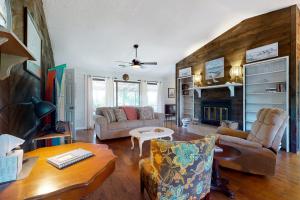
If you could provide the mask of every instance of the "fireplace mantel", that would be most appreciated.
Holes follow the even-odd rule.
[[[230,97],[235,96],[235,87],[240,87],[244,85],[240,83],[228,83],[230,84],[215,85],[200,87],[195,87],[190,89],[192,90],[196,90],[198,94],[198,97],[201,98],[201,91],[204,90],[211,89],[222,88],[226,87],[228,88],[230,92]]]

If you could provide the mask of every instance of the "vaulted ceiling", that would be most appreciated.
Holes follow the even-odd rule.
[[[129,73],[137,76],[164,77],[174,73],[175,63],[224,32],[244,19],[299,3],[297,0],[186,0],[43,0],[47,23],[54,52],[56,64],[66,63],[71,67],[78,68],[89,73],[100,75]],[[121,69],[115,61],[121,60],[126,61],[132,60],[134,53],[132,44],[139,43],[139,58],[145,61],[157,61],[159,66],[136,70],[129,68]]]

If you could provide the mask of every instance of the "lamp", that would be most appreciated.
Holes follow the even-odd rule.
[[[197,87],[201,86],[202,78],[202,74],[195,74],[194,77],[194,83]]]
[[[230,69],[229,73],[231,77],[231,79],[236,81],[237,83],[238,81],[238,79],[242,76],[243,72],[242,71],[242,67],[240,66],[234,66]]]
[[[24,102],[13,104],[7,105],[3,107],[0,109],[0,113],[5,109],[10,106],[15,105],[24,105],[22,106],[29,105],[33,105],[34,113],[35,115],[39,120],[43,118],[52,112],[56,110],[56,106],[52,104],[53,103],[47,101],[43,101],[36,97],[31,97],[31,101],[29,102]],[[24,134],[23,138],[25,138],[29,136],[37,127],[38,126],[38,122],[36,122],[34,127],[29,130]]]

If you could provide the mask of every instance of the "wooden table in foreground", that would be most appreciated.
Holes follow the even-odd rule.
[[[235,148],[230,146],[218,144],[216,145],[220,147],[223,149],[223,152],[216,152],[214,153],[213,168],[212,176],[211,189],[217,191],[224,193],[227,196],[231,198],[234,198],[234,194],[227,186],[229,183],[228,179],[222,178],[220,170],[219,161],[224,160],[232,160],[240,156],[241,154],[241,152]]]
[[[0,199],[73,199],[79,199],[87,195],[97,189],[114,170],[116,157],[107,145],[84,143],[75,143],[58,146],[40,148],[25,154],[25,157],[32,157],[37,156],[39,157],[32,170],[29,176],[25,179],[9,183],[1,186],[0,195]],[[60,170],[51,165],[47,162],[47,158],[78,148],[82,148],[92,152],[96,155],[73,165]]]

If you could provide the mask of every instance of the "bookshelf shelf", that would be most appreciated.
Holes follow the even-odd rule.
[[[288,89],[289,85],[289,57],[281,57],[277,58],[248,64],[244,65],[244,99],[244,110],[244,131],[249,131],[255,119],[255,114],[262,108],[279,108],[287,111],[288,113],[289,107],[288,95],[289,93]],[[285,136],[282,141],[282,147],[289,151],[289,128],[286,129]]]

